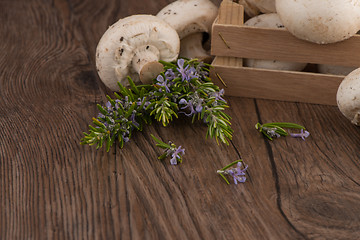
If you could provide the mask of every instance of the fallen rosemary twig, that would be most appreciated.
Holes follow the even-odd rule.
[[[274,137],[278,138],[282,136],[288,136],[289,134],[285,129],[301,129],[300,133],[291,133],[290,132],[290,136],[295,137],[301,137],[304,141],[310,134],[309,132],[305,130],[305,127],[298,124],[286,122],[274,122],[272,123],[267,123],[263,124],[257,123],[255,126],[256,129],[266,137],[270,140],[273,140]]]
[[[225,176],[225,175],[229,175],[233,177],[234,183],[237,184],[238,182],[242,182],[242,183],[246,181],[245,171],[246,171],[248,167],[247,165],[243,167],[242,165],[242,161],[241,159],[235,161],[230,164],[219,170],[217,170],[217,173],[225,180],[227,184],[231,184],[230,183]],[[236,165],[236,167],[232,167],[235,165]]]

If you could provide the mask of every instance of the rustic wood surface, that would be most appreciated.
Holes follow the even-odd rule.
[[[96,74],[94,56],[96,44],[107,27],[119,18],[138,13],[153,14],[172,1],[81,0],[1,0],[0,5],[0,132],[0,239],[360,239],[360,130],[344,118],[335,106],[331,106],[229,97],[234,137],[230,146],[218,145],[212,139],[204,140],[206,127],[200,123],[191,124],[186,118],[177,120],[167,128],[155,123],[136,135],[123,149],[114,148],[109,152],[78,144],[83,133],[97,112],[96,103],[103,103],[108,92]],[[256,132],[254,125],[258,122],[289,121],[305,125],[312,134],[307,140],[284,138],[269,142]],[[155,159],[160,153],[150,136],[151,132],[165,140],[173,140],[187,149],[183,164],[176,166]],[[241,157],[249,166],[247,183],[229,186],[216,174],[216,170]]]

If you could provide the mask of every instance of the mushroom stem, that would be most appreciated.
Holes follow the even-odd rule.
[[[360,124],[360,113],[358,112],[357,112],[354,117],[351,121],[352,124],[359,126]]]
[[[180,43],[180,51],[179,55],[180,57],[184,57],[190,59],[196,58],[200,60],[203,60],[211,57],[208,53],[203,47],[202,43],[203,37],[203,33],[199,32],[200,33],[195,33],[188,36],[182,39]]]
[[[153,78],[156,78],[158,74],[160,74],[163,70],[163,66],[162,64],[158,62],[160,58],[160,54],[158,50],[154,47],[152,46],[145,46],[142,48],[138,48],[135,53],[132,60],[132,64],[133,68],[139,75],[140,81],[144,84],[149,84]]]

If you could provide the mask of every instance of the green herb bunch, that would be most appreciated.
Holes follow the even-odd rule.
[[[197,119],[202,120],[207,124],[208,128],[206,137],[210,136],[223,143],[228,144],[232,137],[233,130],[231,129],[230,116],[223,112],[228,106],[223,96],[224,90],[213,84],[209,76],[209,71],[210,65],[194,60],[178,59],[178,62],[161,62],[164,66],[164,71],[154,79],[152,84],[144,85],[135,85],[131,78],[128,78],[130,87],[125,87],[119,83],[119,93],[114,93],[115,99],[107,96],[108,101],[104,106],[98,105],[99,115],[93,119],[94,126],[89,125],[89,132],[81,139],[81,144],[95,145],[100,149],[105,143],[107,152],[113,144],[118,141],[121,148],[130,139],[133,131],[136,130],[142,131],[144,124],[150,124],[154,119],[166,126],[175,118],[180,114],[191,117],[193,122]]]

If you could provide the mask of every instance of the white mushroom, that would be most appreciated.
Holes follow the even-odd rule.
[[[318,70],[320,73],[329,74],[338,75],[342,75],[346,76],[347,75],[357,68],[357,67],[338,66],[337,66],[325,64],[319,64],[318,66]]]
[[[304,69],[307,64],[305,63],[287,62],[275,60],[248,59],[244,59],[244,66],[257,68],[272,69],[281,70],[296,71],[300,71]],[[276,13],[270,13],[266,14],[262,14],[252,18],[245,22],[244,25],[249,26],[259,27],[266,28],[284,28],[284,27],[279,17]]]
[[[210,55],[203,49],[202,44],[203,40],[198,33],[209,33],[210,35],[212,24],[217,16],[218,8],[209,0],[178,0],[163,8],[156,16],[161,18],[172,26],[176,30],[179,35],[181,41],[186,38],[186,43],[183,43],[181,48],[188,48],[184,45],[193,45],[193,47],[198,49],[194,52],[190,52],[185,50],[181,52],[180,57],[192,58],[207,57]],[[205,56],[197,56],[197,53],[206,54]],[[196,34],[196,36],[189,37],[193,34]]]
[[[354,35],[360,28],[360,0],[276,0],[276,9],[283,23],[290,33],[301,39],[321,44],[331,43],[344,40]]]
[[[184,57],[191,59],[192,58],[196,58],[203,61],[208,62],[207,60],[209,56],[209,54],[207,50],[205,50],[202,44],[203,38],[203,33],[198,32],[200,33],[195,33],[183,38],[180,43],[180,51],[179,56]]]
[[[276,12],[275,1],[276,0],[246,0],[246,2],[250,5],[252,5],[259,9],[260,12],[265,13],[274,13]]]
[[[337,104],[339,109],[345,117],[349,119],[352,123],[356,125],[360,125],[360,68],[358,68],[345,77],[341,83],[338,89],[336,99],[337,97]]]
[[[175,61],[179,53],[180,43],[177,32],[171,26],[161,19],[150,15],[134,15],[120,20],[108,28],[100,40],[96,50],[96,64],[99,76],[106,86],[115,92],[119,89],[117,84],[118,80],[122,85],[128,85],[127,76],[131,77],[135,83],[148,83],[154,78],[163,70],[163,66],[158,62],[159,60],[170,61]]]

